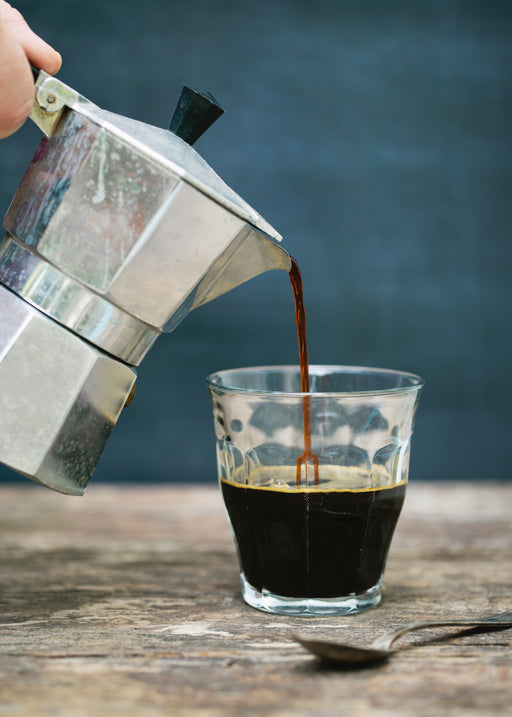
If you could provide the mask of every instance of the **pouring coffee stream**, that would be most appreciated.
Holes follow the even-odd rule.
[[[291,256],[291,268],[289,274],[294,297],[296,324],[297,328],[301,384],[301,392],[306,394],[310,392],[309,371],[309,365],[307,344],[306,315],[304,303],[302,276],[297,261]],[[315,485],[319,484],[319,460],[317,455],[312,452],[311,429],[311,401],[310,396],[305,395],[302,402],[304,431],[304,451],[297,460],[296,473],[296,485],[302,485],[302,469],[303,465],[307,484],[307,470],[309,461],[313,463]]]

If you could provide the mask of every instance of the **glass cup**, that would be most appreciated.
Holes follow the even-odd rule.
[[[300,368],[287,366],[237,369],[218,372],[207,378],[213,405],[220,486],[236,544],[240,568],[243,598],[249,605],[268,612],[292,615],[329,615],[359,612],[380,603],[384,569],[391,540],[403,504],[407,482],[412,429],[423,381],[411,373],[371,368],[332,366],[310,366],[310,393],[300,393]]]

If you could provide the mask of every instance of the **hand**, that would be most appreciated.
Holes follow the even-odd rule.
[[[32,31],[20,13],[4,0],[0,0],[0,138],[6,137],[15,132],[24,122],[30,113],[34,98],[34,82],[30,65],[54,75],[60,68],[62,60],[57,52]]]

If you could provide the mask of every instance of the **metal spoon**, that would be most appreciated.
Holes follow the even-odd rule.
[[[506,612],[481,618],[467,619],[446,619],[409,623],[400,628],[386,633],[372,642],[367,646],[350,645],[323,640],[316,640],[298,636],[294,637],[300,644],[315,655],[327,660],[351,664],[363,664],[383,660],[390,656],[394,651],[390,649],[392,643],[407,632],[428,628],[449,626],[494,627],[512,627],[512,610]]]

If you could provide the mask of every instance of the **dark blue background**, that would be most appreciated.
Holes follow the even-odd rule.
[[[20,0],[17,5],[34,28],[61,51],[65,62],[59,77],[102,107],[153,124],[167,127],[183,83],[211,91],[228,111],[195,146],[220,175],[284,235],[284,245],[299,261],[304,277],[311,362],[381,366],[418,372],[427,380],[413,440],[412,476],[421,479],[510,479],[512,453],[511,386],[512,164],[511,127],[512,5],[498,0],[360,0],[292,0],[96,1],[48,0],[44,3]],[[161,337],[140,367],[136,401],[124,411],[92,481],[213,481],[215,477],[213,426],[204,376],[223,367],[297,362],[292,296],[285,272],[269,272],[192,313],[173,334]],[[40,138],[29,122],[16,135],[0,143],[0,208],[6,209]],[[12,471],[0,467],[0,477],[14,479]]]

